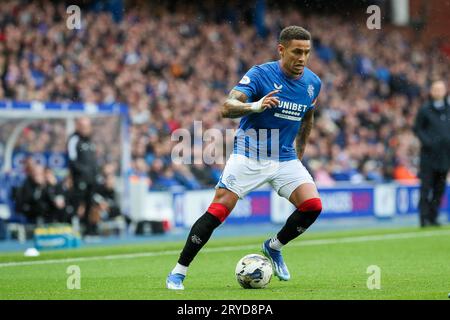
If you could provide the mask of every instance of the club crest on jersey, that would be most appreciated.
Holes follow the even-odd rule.
[[[311,99],[314,95],[314,86],[310,84],[308,87],[307,91],[309,96],[310,96]]]
[[[283,86],[284,85],[278,85],[275,83],[273,84],[275,89],[277,90],[281,90]]]
[[[251,80],[250,79],[248,76],[243,76],[243,78],[238,82],[241,84],[249,84]]]

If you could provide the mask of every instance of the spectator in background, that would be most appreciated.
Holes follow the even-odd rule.
[[[438,215],[442,197],[445,190],[446,179],[450,166],[450,107],[446,100],[446,84],[442,81],[434,81],[431,86],[430,93],[430,98],[418,112],[414,127],[414,131],[421,142],[420,163],[420,175],[421,183],[419,209],[420,211],[420,224],[422,227],[430,225],[433,226],[439,226]]]
[[[97,226],[100,221],[104,221],[113,219],[118,217],[122,215],[120,209],[118,202],[116,199],[115,186],[116,181],[114,175],[110,174],[104,178],[105,183],[97,187],[95,194],[93,196],[93,202],[91,207],[89,215],[89,219],[91,224]]]
[[[326,187],[332,186],[336,183],[335,182],[326,169],[324,164],[321,161],[317,160],[312,160],[310,163],[311,172],[312,170],[314,173],[314,179],[318,185],[323,186],[328,186]]]
[[[165,165],[161,175],[158,177],[156,181],[154,181],[154,188],[161,190],[165,190],[173,188],[182,186],[182,185],[176,178],[175,173],[171,166],[167,165]]]
[[[214,178],[214,176],[210,166],[208,166],[203,163],[193,163],[191,167],[192,172],[196,179],[205,186],[214,186],[217,182]]]
[[[201,185],[191,171],[187,165],[180,163],[174,163],[172,164],[174,171],[176,180],[180,182],[186,189],[190,190],[201,189]]]
[[[399,157],[398,159],[398,163],[397,164],[393,170],[393,175],[394,179],[400,182],[405,183],[413,184],[417,182],[416,181],[417,177],[416,176],[411,170],[408,166],[408,164],[407,160],[403,157]]]
[[[25,179],[31,178],[33,173],[33,169],[36,165],[35,160],[30,156],[29,156],[25,158],[23,164],[23,168],[25,175],[26,178]]]
[[[83,208],[78,206],[78,200],[76,196],[76,193],[73,187],[73,180],[70,171],[62,181],[61,186],[62,191],[64,198],[65,203],[64,210],[64,214],[65,222],[70,223],[72,222],[72,218],[76,216],[81,216]]]
[[[148,177],[149,173],[149,169],[147,164],[144,158],[137,158],[132,161],[131,166],[130,174],[133,175],[140,177]]]
[[[68,139],[67,147],[69,162],[69,168],[73,181],[74,195],[76,199],[76,206],[82,222],[86,227],[85,233],[88,235],[93,235],[97,234],[97,224],[90,221],[89,214],[91,212],[92,200],[92,195],[94,194],[97,182],[97,176],[98,172],[96,154],[96,147],[91,139],[92,131],[91,120],[87,117],[81,117],[76,120],[76,131]]]
[[[32,160],[27,160],[26,167],[26,172],[27,176],[22,185],[15,191],[15,211],[24,215],[27,219],[27,223],[34,224],[39,224],[45,222],[50,222],[51,220],[48,214],[49,212],[49,203],[50,203],[47,191],[44,170],[43,166],[33,163]]]
[[[68,222],[68,218],[66,215],[66,209],[65,211],[66,204],[63,186],[62,183],[59,183],[53,172],[50,168],[46,168],[44,172],[45,178],[46,187],[46,191],[48,198],[49,202],[48,207],[48,222],[58,222],[62,223],[64,222]]]

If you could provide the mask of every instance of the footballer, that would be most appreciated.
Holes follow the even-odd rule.
[[[223,105],[221,111],[222,116],[228,118],[241,118],[240,125],[235,137],[233,152],[227,162],[217,185],[215,195],[207,211],[193,224],[184,247],[174,268],[169,274],[166,281],[167,289],[184,290],[183,282],[189,266],[197,254],[207,242],[215,229],[227,218],[239,199],[267,182],[280,196],[289,200],[296,208],[276,235],[262,243],[262,251],[272,263],[275,276],[284,281],[290,280],[290,274],[282,256],[282,247],[300,235],[312,225],[322,211],[322,204],[315,184],[311,176],[301,162],[312,126],[316,102],[321,88],[321,79],[306,66],[311,50],[311,34],[304,28],[297,26],[288,26],[281,31],[277,47],[281,59],[252,67],[232,90]],[[246,134],[252,132],[257,134]]]

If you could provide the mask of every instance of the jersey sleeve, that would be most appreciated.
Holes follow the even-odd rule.
[[[317,80],[315,84],[314,85],[314,94],[311,105],[313,107],[315,107],[317,102],[318,97],[321,89],[321,81],[318,77]]]
[[[242,78],[239,82],[233,89],[241,92],[245,93],[248,98],[248,102],[253,102],[257,100],[260,96],[262,91],[261,88],[261,72],[257,66],[253,66]]]

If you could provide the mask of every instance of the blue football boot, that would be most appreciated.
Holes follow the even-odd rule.
[[[166,281],[166,285],[167,289],[174,290],[184,290],[184,287],[183,282],[185,278],[185,275],[184,275],[177,273],[174,274],[170,273],[167,278]]]
[[[290,278],[290,274],[288,270],[287,265],[284,263],[283,258],[280,251],[273,249],[269,246],[270,240],[270,239],[264,242],[262,246],[262,253],[271,261],[274,271],[275,276],[276,276],[280,279],[278,280],[288,281]]]

